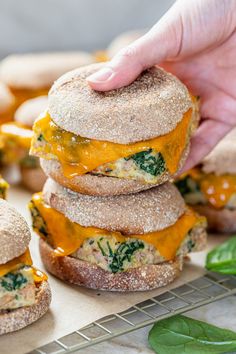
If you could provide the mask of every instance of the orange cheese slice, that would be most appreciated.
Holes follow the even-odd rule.
[[[187,143],[192,114],[192,109],[189,109],[185,114],[174,130],[167,134],[156,138],[131,144],[119,144],[106,141],[99,141],[81,137],[66,131],[58,127],[52,120],[48,113],[44,113],[39,120],[34,123],[34,135],[31,147],[31,153],[38,156],[51,159],[50,155],[55,156],[60,161],[65,177],[72,177],[85,174],[106,163],[115,161],[121,158],[127,157],[139,152],[151,149],[161,153],[165,161],[168,171],[173,175],[178,169],[180,160]],[[43,136],[44,143],[39,144],[37,140],[37,136]]]
[[[25,265],[31,266],[32,264],[32,260],[31,258],[29,249],[27,249],[25,253],[24,253],[20,256],[15,258],[8,262],[0,265],[0,277],[1,277],[8,273],[16,270]]]
[[[33,132],[32,130],[17,122],[9,122],[4,124],[3,123],[0,127],[1,146],[2,144],[1,148],[4,148],[4,139],[13,141],[19,146],[30,150],[31,140],[33,136]]]
[[[33,206],[35,206],[46,223],[48,234],[49,234],[47,240],[53,247],[56,256],[64,256],[69,255],[76,251],[83,243],[87,238],[99,236],[114,236],[118,242],[126,242],[128,237],[142,240],[153,245],[165,259],[170,260],[175,258],[178,249],[190,230],[194,227],[199,220],[199,216],[194,213],[192,209],[188,209],[177,221],[175,224],[163,230],[144,234],[124,235],[119,232],[112,232],[93,227],[84,227],[71,221],[61,213],[47,205],[43,202],[41,192],[33,195],[32,200]],[[45,238],[45,236],[41,234],[38,228],[34,229],[40,236]]]

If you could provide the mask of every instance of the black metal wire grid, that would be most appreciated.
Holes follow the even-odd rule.
[[[236,276],[232,276],[222,275],[215,273],[208,272],[203,276],[163,294],[149,299],[134,306],[123,312],[111,315],[94,322],[83,328],[52,342],[27,354],[52,354],[73,353],[85,348],[144,327],[154,323],[159,320],[194,309],[231,295],[236,294]]]

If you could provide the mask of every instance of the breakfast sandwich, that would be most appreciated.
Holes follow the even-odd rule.
[[[19,166],[21,175],[21,181],[25,187],[34,192],[41,190],[46,180],[45,175],[40,166],[38,158],[29,155],[31,140],[33,135],[32,128],[34,122],[42,111],[44,111],[47,107],[47,96],[41,96],[25,101],[16,111],[14,115],[14,121],[5,123],[0,126],[0,160],[2,166],[6,166],[16,164]]]
[[[34,124],[34,134],[31,147],[31,154],[42,158],[41,165],[46,174],[64,186],[80,193],[95,195],[117,195],[138,192],[153,187],[173,178],[185,162],[189,148],[190,138],[198,123],[199,116],[197,99],[191,96],[188,90],[177,78],[160,68],[155,67],[145,71],[129,86],[108,92],[96,92],[89,87],[86,78],[104,65],[94,64],[73,71],[66,74],[56,81],[49,93],[49,101],[48,108]]]
[[[60,76],[66,72],[81,66],[91,64],[94,60],[93,56],[86,52],[76,51],[74,52],[60,52],[38,53],[34,53],[10,55],[3,60],[0,65],[0,79],[4,84],[8,86],[15,99],[17,108],[22,103],[28,99],[47,94],[54,81]]]
[[[234,129],[222,140],[218,144],[208,156],[204,159],[200,165],[189,171],[179,178],[176,184],[185,200],[187,204],[191,205],[193,208],[201,214],[206,216],[208,221],[209,229],[219,232],[236,232],[236,129]]]
[[[47,312],[51,301],[51,291],[47,280],[47,276],[33,266],[28,246],[31,238],[29,229],[25,220],[17,211],[4,200],[0,200],[0,293],[0,334],[4,334],[10,332],[18,330],[36,321]]]
[[[48,179],[42,193],[34,194],[29,206],[32,217],[33,228],[40,237],[40,251],[42,260],[47,270],[59,278],[74,284],[96,289],[120,291],[139,291],[152,289],[164,286],[173,281],[182,270],[184,258],[189,252],[202,250],[206,242],[206,222],[204,217],[200,217],[190,208],[186,207],[185,202],[175,186],[168,182],[158,187],[134,194],[102,197],[85,195],[74,192],[56,183],[53,179]]]

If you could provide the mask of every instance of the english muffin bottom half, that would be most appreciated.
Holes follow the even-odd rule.
[[[11,206],[5,200],[0,200],[0,231],[1,235],[0,240],[0,335],[21,329],[36,321],[47,312],[51,301],[51,292],[46,275],[33,266],[29,250],[30,232],[27,224],[23,217]]]
[[[42,166],[47,175],[69,188],[80,193],[95,195],[117,195],[125,193],[132,193],[153,187],[171,179],[179,170],[185,161],[188,153],[190,138],[198,123],[198,102],[178,79],[160,68],[155,67],[145,71],[129,86],[108,92],[97,92],[91,89],[85,79],[104,65],[100,63],[84,67],[66,74],[56,81],[49,93],[49,104],[48,111],[43,114],[34,125],[34,134],[31,147],[31,154],[43,158]]]
[[[211,153],[203,160],[201,164],[183,175],[175,182],[178,188],[187,203],[202,215],[205,215],[208,221],[209,229],[220,233],[230,233],[236,231],[236,129],[233,129],[225,138],[221,140]]]
[[[119,291],[139,291],[152,289],[167,285],[177,277],[182,269],[184,257],[190,252],[200,250],[206,245],[206,222],[204,217],[200,217],[185,205],[184,201],[174,185],[167,183],[152,189],[131,195],[109,196],[105,197],[84,195],[69,190],[48,178],[42,193],[34,194],[29,205],[32,217],[33,227],[40,237],[40,251],[42,259],[48,271],[60,278],[74,284],[96,289]]]

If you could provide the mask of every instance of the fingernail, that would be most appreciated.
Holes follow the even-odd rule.
[[[102,69],[95,73],[91,75],[87,78],[87,81],[92,82],[104,82],[111,78],[112,75],[114,75],[114,71],[110,68],[102,68]]]

